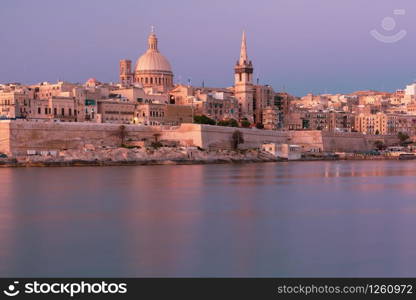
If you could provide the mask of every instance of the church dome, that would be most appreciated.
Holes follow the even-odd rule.
[[[135,69],[136,73],[151,72],[164,72],[171,73],[172,71],[171,66],[169,62],[159,51],[157,45],[157,39],[156,34],[152,32],[149,36],[148,41],[148,49],[137,61]]]

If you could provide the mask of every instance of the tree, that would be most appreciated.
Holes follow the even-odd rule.
[[[200,115],[202,116],[194,116],[194,123],[199,124],[203,124],[214,125],[216,124],[215,120],[212,119],[204,115]]]
[[[241,126],[244,128],[249,128],[251,124],[250,123],[245,117],[241,122]]]
[[[120,139],[120,143],[122,147],[125,143],[125,139],[127,135],[126,128],[126,126],[124,125],[120,125],[118,130],[117,134]]]
[[[230,125],[228,126],[233,127],[238,127],[238,122],[234,119],[230,119],[229,121]]]
[[[154,135],[153,133],[154,140],[155,142],[159,142],[159,137],[162,135],[159,133],[155,133]]]
[[[375,146],[377,150],[382,150],[386,149],[386,146],[383,141],[378,140],[374,142],[374,146]]]
[[[229,126],[229,120],[222,120],[218,122],[217,125],[220,126]]]
[[[408,134],[401,132],[399,132],[398,135],[398,137],[400,141],[400,145],[402,146],[406,146],[412,142],[410,142],[408,141],[410,137]]]
[[[234,119],[230,119],[226,120],[222,120],[217,123],[218,126],[236,127],[238,127],[238,122]]]
[[[234,150],[238,149],[238,145],[244,143],[244,139],[243,134],[241,131],[237,130],[236,129],[233,133],[231,138],[232,146]]]

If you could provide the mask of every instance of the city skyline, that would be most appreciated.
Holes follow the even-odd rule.
[[[241,31],[246,30],[248,37],[248,51],[254,67],[254,82],[259,78],[260,84],[269,84],[279,91],[283,89],[297,96],[302,96],[308,93],[346,93],[366,89],[393,91],[416,79],[411,63],[414,33],[411,29],[411,16],[416,9],[416,5],[408,1],[379,1],[376,8],[362,8],[356,0],[346,3],[333,3],[325,0],[307,1],[261,1],[257,3],[255,15],[250,20],[251,7],[238,5],[235,1],[226,2],[196,3],[185,1],[151,4],[128,1],[118,4],[105,1],[90,1],[86,3],[74,1],[69,4],[56,4],[51,1],[45,0],[35,4],[28,1],[7,2],[0,14],[1,34],[5,47],[0,48],[0,82],[12,82],[31,83],[61,80],[73,82],[83,82],[92,76],[103,82],[117,82],[118,59],[125,57],[136,57],[146,49],[146,38],[152,24],[162,41],[160,47],[171,63],[175,76],[175,83],[186,83],[190,78],[193,85],[200,86],[204,80],[206,86],[231,86],[233,62],[238,60]],[[397,28],[407,30],[407,37],[396,43],[382,43],[371,36],[369,30],[381,28],[383,17],[393,15],[394,8],[406,10],[406,15],[395,17]],[[138,11],[141,18],[135,17]]]

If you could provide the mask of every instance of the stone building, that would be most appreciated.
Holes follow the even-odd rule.
[[[47,99],[36,99],[32,100],[31,104],[31,108],[30,119],[34,121],[43,121],[66,122],[76,122],[78,112],[76,102],[73,97],[52,96]]]
[[[139,104],[136,109],[136,114],[137,124],[154,126],[167,125],[171,126],[175,126],[179,125],[183,123],[192,123],[192,110],[191,106],[183,105],[166,104],[150,103],[144,104]]]
[[[42,82],[42,83],[34,85],[31,85],[30,88],[32,88],[34,92],[34,99],[47,99],[53,96],[60,96],[69,97],[73,96],[73,89],[77,87],[77,85],[75,84],[62,81],[58,81],[57,83]]]
[[[272,87],[268,85],[254,85],[253,102],[253,122],[256,124],[261,124],[266,125],[263,119],[263,115],[264,115],[263,111],[266,107],[270,109],[275,106],[274,101],[274,95],[275,93]]]
[[[30,102],[33,97],[33,92],[29,89],[25,87],[18,85],[10,85],[0,90],[0,119],[8,119],[25,118],[30,112]]]
[[[131,102],[127,99],[123,98],[116,98],[112,99],[99,100],[97,104],[97,112],[99,120],[103,123],[107,123],[128,124],[136,123],[135,115],[137,104]]]
[[[137,103],[150,103],[150,102],[154,103],[169,104],[169,100],[170,100],[169,94],[150,94],[146,93],[144,89],[136,86],[114,90],[111,91],[110,96],[115,97],[113,96],[118,95],[127,98],[130,102]]]
[[[218,121],[232,119],[239,120],[239,108],[238,101],[234,96],[232,90],[223,88],[195,87],[183,85],[177,85],[170,93],[173,102],[177,105],[188,105],[192,107],[194,115],[205,115],[212,119]]]
[[[366,134],[388,134],[387,119],[387,115],[383,113],[379,113],[373,114],[369,113],[363,114],[365,113],[361,113],[355,117],[355,125],[354,129],[359,132]]]
[[[393,114],[378,113],[374,114],[360,114],[355,117],[355,130],[362,133],[366,134],[381,135],[397,135],[399,132],[406,133],[410,135],[416,135],[416,116],[412,115],[400,114]]]
[[[327,116],[328,120],[328,131],[333,132],[351,132],[354,128],[355,121],[355,117],[354,114],[348,112],[340,111],[330,111]]]
[[[350,132],[354,129],[355,121],[354,114],[341,111],[313,111],[306,109],[302,110],[298,110],[289,112],[285,117],[285,129],[290,130],[318,130],[330,132]]]
[[[276,130],[278,129],[279,121],[279,114],[277,108],[274,106],[269,106],[262,109],[262,121],[261,123],[264,127],[264,129],[271,130]]]
[[[119,76],[120,84],[124,87],[128,87],[133,85],[134,81],[134,77],[132,72],[131,65],[132,64],[131,60],[125,59],[121,60],[120,59],[119,68]]]

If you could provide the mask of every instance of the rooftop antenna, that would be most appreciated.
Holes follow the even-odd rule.
[[[192,79],[188,78],[188,87],[192,86],[191,85],[191,80]]]
[[[206,87],[205,86],[205,83],[203,79],[202,84],[202,88]]]
[[[151,33],[155,33],[155,26],[153,25],[151,25]]]

